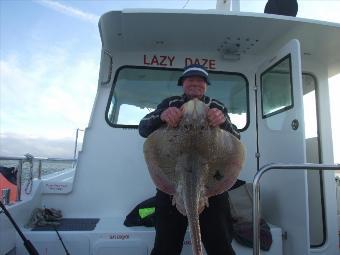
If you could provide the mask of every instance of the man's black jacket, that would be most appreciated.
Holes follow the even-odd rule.
[[[163,111],[170,107],[175,107],[179,108],[185,103],[190,100],[184,93],[182,96],[175,96],[164,99],[157,107],[154,111],[148,114],[140,121],[139,128],[139,132],[142,137],[147,137],[154,131],[158,129],[161,125],[165,123],[160,119],[160,115],[161,115]],[[235,125],[231,123],[227,108],[224,105],[224,104],[215,99],[211,99],[207,96],[203,96],[201,100],[211,108],[216,108],[220,110],[225,114],[226,121],[219,127],[229,132],[238,138],[240,138],[240,135]]]

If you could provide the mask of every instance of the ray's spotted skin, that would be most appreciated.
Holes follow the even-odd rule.
[[[144,153],[150,174],[157,188],[168,194],[173,195],[173,203],[176,207],[178,211],[187,217],[191,236],[193,254],[198,255],[203,254],[200,234],[199,215],[208,204],[208,198],[222,193],[230,188],[236,180],[242,167],[244,159],[244,148],[242,144],[238,139],[228,132],[217,127],[211,127],[207,116],[208,110],[208,106],[198,99],[193,99],[184,104],[182,109],[183,113],[182,118],[177,127],[165,126],[161,127],[150,135],[145,142],[144,147]]]

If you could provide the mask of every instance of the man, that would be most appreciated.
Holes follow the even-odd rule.
[[[182,75],[178,81],[178,85],[183,87],[184,94],[181,96],[176,96],[165,99],[157,106],[156,110],[150,113],[143,118],[139,125],[139,132],[141,136],[146,137],[161,126],[166,124],[175,129],[181,120],[183,114],[180,107],[189,100],[196,98],[207,104],[209,108],[207,116],[210,126],[215,127],[219,127],[231,133],[239,139],[240,136],[235,126],[231,123],[227,109],[221,102],[205,96],[209,82],[207,69],[200,65],[191,65],[186,67]],[[208,255],[234,255],[235,253],[231,245],[232,237],[232,221],[230,213],[229,200],[227,192],[209,198],[209,207],[205,208],[200,215],[201,238]],[[156,219],[155,225],[156,233],[154,248],[150,255],[179,255],[182,249],[184,237],[187,227],[187,217],[183,216],[172,204],[171,196],[159,190],[157,190],[156,199],[156,211],[155,215]]]

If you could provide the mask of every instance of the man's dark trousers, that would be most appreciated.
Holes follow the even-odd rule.
[[[228,193],[226,192],[219,195],[209,198],[209,207],[205,208],[199,217],[200,221],[201,235],[202,241],[208,255],[236,255],[231,245],[232,237],[232,220],[230,212]],[[156,223],[155,221],[156,235],[154,248],[150,255],[180,255],[183,245],[184,236],[188,225],[187,218],[177,211],[176,206],[172,206],[171,197],[167,194],[158,190],[156,196]]]

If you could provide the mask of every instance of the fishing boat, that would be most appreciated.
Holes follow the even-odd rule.
[[[233,244],[236,254],[298,255],[307,254],[339,255],[338,223],[335,174],[333,170],[340,168],[334,161],[332,143],[328,78],[340,72],[340,24],[286,16],[221,10],[124,9],[103,14],[99,22],[99,30],[102,43],[98,88],[89,123],[85,131],[83,145],[74,168],[33,179],[31,192],[21,194],[22,187],[18,187],[18,201],[6,206],[19,228],[40,254],[62,254],[103,255],[107,254],[124,255],[149,255],[152,249],[155,235],[154,228],[139,226],[128,227],[123,224],[126,216],[138,203],[155,195],[155,187],[149,175],[143,154],[144,139],[138,133],[138,123],[145,114],[151,111],[166,97],[181,94],[181,88],[176,85],[184,66],[194,63],[204,65],[208,70],[211,83],[207,95],[222,101],[228,108],[231,119],[241,133],[241,141],[247,149],[245,164],[238,178],[252,184],[256,176],[255,192],[260,191],[260,216],[269,224],[273,242],[268,252],[241,245],[234,240]],[[25,228],[35,208],[55,208],[61,211],[65,219],[69,219],[70,223],[64,230]],[[29,254],[20,236],[4,214],[0,214],[0,254]],[[192,254],[189,232],[184,241],[182,255]],[[306,136],[307,130],[312,127],[316,129],[315,134],[310,137]],[[307,122],[305,116],[311,116]]]

